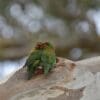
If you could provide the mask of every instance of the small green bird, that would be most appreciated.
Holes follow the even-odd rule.
[[[38,70],[39,66],[41,66],[45,75],[47,75],[53,68],[56,63],[56,59],[55,50],[52,45],[48,42],[43,43],[39,42],[39,44],[38,42],[35,48],[32,52],[32,54],[31,52],[25,64],[26,67],[27,65],[28,79],[31,79],[33,75]]]
[[[37,69],[39,65],[40,67],[41,60],[41,56],[42,48],[41,47],[42,43],[38,42],[40,43],[37,43],[36,48],[35,46],[34,51],[33,49],[29,56],[24,66],[28,67],[27,68],[28,75],[28,79],[30,79]]]
[[[56,56],[54,47],[48,42],[47,42],[45,43],[44,44],[43,49],[41,57],[41,64],[43,68],[44,74],[47,75],[53,68],[56,63]]]

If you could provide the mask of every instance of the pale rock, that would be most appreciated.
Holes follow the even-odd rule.
[[[69,89],[79,89],[85,87],[90,84],[94,81],[94,76],[91,72],[84,68],[79,68],[79,67],[75,69],[73,75],[73,77],[76,79],[72,81],[68,83],[67,83],[65,87]]]
[[[100,100],[100,72],[98,72],[95,76],[95,80],[89,85],[86,87],[83,93],[83,97],[79,100]]]

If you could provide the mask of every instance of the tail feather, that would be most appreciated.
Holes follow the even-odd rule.
[[[33,73],[28,72],[27,79],[30,80],[32,78],[33,74]]]
[[[44,66],[44,73],[46,76],[49,72],[51,68],[50,65],[46,65],[48,66]]]

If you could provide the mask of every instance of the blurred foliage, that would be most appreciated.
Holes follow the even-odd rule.
[[[84,8],[88,9],[89,8],[93,8],[91,9],[96,8],[100,6],[100,4],[99,0],[78,0],[79,4],[84,6]]]
[[[49,41],[55,45],[57,54],[59,56],[68,57],[71,59],[77,60],[92,55],[94,56],[98,54],[99,56],[100,45],[99,47],[100,39],[100,38],[98,34],[97,33],[96,26],[93,20],[91,21],[87,16],[87,12],[92,9],[96,10],[96,9],[100,8],[100,1],[98,0],[51,0],[0,0],[0,15],[4,16],[7,20],[8,25],[10,25],[14,27],[14,31],[16,28],[17,32],[15,30],[14,36],[13,38],[7,39],[2,38],[2,35],[0,35],[0,59],[10,59],[8,58],[14,59],[23,57],[27,55],[36,42],[41,41]],[[23,14],[21,15],[23,16],[17,16],[17,18],[20,17],[25,16],[20,20],[23,21],[22,19],[28,17],[24,14],[28,13],[26,11],[26,5],[31,4],[41,7],[43,10],[44,17],[39,19],[35,18],[35,21],[39,21],[40,24],[38,25],[42,25],[42,28],[37,32],[30,32],[27,29],[28,26],[23,27],[23,24],[19,23],[19,19],[18,21],[9,14],[9,9],[11,5],[18,3],[20,7],[17,9],[22,9]],[[72,52],[74,51],[75,50],[75,52],[79,51],[80,54],[79,57],[73,58]],[[27,23],[29,21],[26,18],[25,20],[23,23]],[[34,23],[30,23],[29,25],[33,24],[34,26],[33,28],[38,24],[34,25]],[[37,11],[40,11],[40,13],[42,12],[38,9]],[[16,13],[18,13],[18,10],[16,10]],[[74,49],[74,48],[78,48],[78,49]],[[36,16],[39,15],[38,13]],[[86,27],[86,31],[85,29]]]
[[[6,7],[7,7],[12,0],[0,0],[0,14],[5,14]]]

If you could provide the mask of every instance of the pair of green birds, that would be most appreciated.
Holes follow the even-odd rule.
[[[25,64],[25,65],[27,68],[28,76],[28,80],[29,78],[30,80],[35,73],[37,69],[38,71],[38,69],[41,65],[44,74],[47,75],[54,67],[56,63],[56,56],[54,47],[48,42],[43,43],[39,42],[39,44],[38,42],[34,49],[30,54]]]

